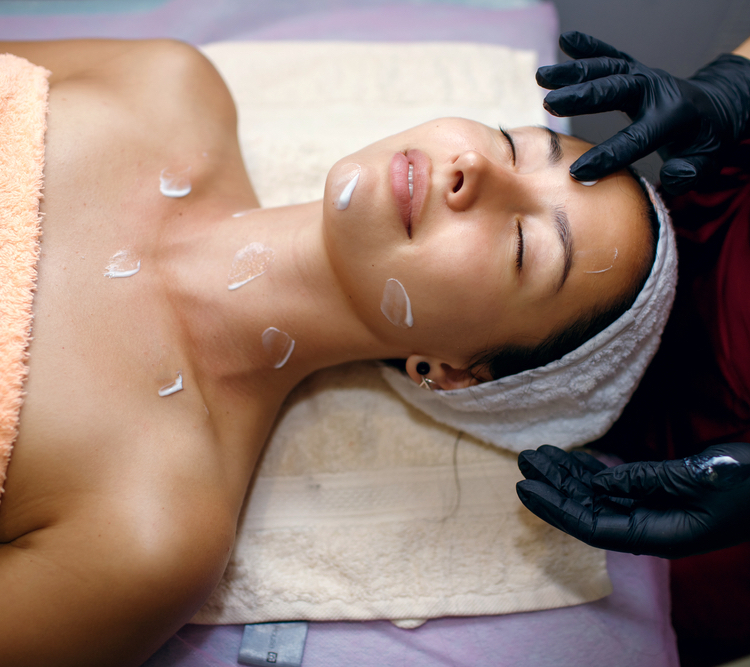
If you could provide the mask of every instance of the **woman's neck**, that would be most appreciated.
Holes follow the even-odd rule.
[[[213,225],[199,224],[191,231],[181,228],[179,244],[171,247],[169,263],[175,284],[168,288],[185,342],[185,347],[204,391],[217,389],[220,394],[255,395],[261,390],[270,400],[279,401],[307,375],[321,368],[353,360],[393,356],[398,351],[390,350],[365,327],[350,306],[350,299],[337,281],[326,252],[321,218],[322,206],[320,202],[273,209],[255,209],[239,217],[220,216]]]

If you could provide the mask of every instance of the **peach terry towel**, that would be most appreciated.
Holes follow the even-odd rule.
[[[23,387],[27,372],[26,359],[31,330],[33,296],[39,247],[40,229],[39,202],[43,185],[44,143],[49,84],[47,70],[12,54],[1,54],[0,59],[0,496],[1,500],[13,445],[17,435],[19,414],[23,399]]]

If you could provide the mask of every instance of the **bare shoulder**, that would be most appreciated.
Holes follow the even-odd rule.
[[[0,545],[0,588],[4,604],[0,605],[0,653],[4,667],[28,667],[46,664],[81,667],[138,666],[195,613],[221,577],[233,538],[233,528],[196,508],[189,522],[181,509],[147,513],[134,522],[133,517],[143,511],[136,498],[131,498],[132,513],[122,506],[100,505],[74,518],[24,536],[10,544]]]
[[[225,84],[214,67],[197,48],[180,41],[167,39],[143,40],[121,40],[86,39],[40,42],[0,42],[0,53],[12,53],[50,70],[50,84],[52,88],[62,83],[85,82],[105,86],[112,91],[119,90],[125,92],[131,100],[172,98],[183,110],[190,109],[219,112],[230,122],[237,122],[234,105]]]

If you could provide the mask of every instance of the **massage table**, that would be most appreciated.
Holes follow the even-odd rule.
[[[407,43],[432,42],[464,42],[505,46],[535,52],[538,64],[554,63],[558,26],[553,4],[528,0],[479,0],[460,2],[401,2],[337,0],[291,0],[275,3],[187,0],[142,0],[135,2],[89,0],[0,4],[0,39],[55,39],[74,37],[147,38],[173,37],[199,45],[222,41],[273,42],[283,40]],[[414,630],[397,627],[388,620],[312,621],[309,626],[302,667],[350,665],[430,665],[522,666],[527,665],[614,665],[665,666],[678,664],[674,635],[671,628],[667,561],[609,552],[606,562],[613,593],[578,605],[572,597],[567,606],[516,613],[433,618]],[[235,622],[216,625],[189,624],[179,631],[143,667],[184,667],[236,665],[244,625]],[[539,121],[565,132],[567,121],[542,114]],[[253,180],[260,179],[259,190],[264,206],[286,203],[262,196],[265,185],[248,164]],[[301,185],[300,191],[319,192],[313,183]]]

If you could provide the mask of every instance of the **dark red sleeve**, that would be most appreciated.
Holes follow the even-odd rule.
[[[679,278],[676,301],[659,350],[640,386],[617,424],[596,446],[615,453],[625,460],[678,458],[702,451],[709,444],[734,441],[750,441],[750,141],[744,141],[732,157],[732,161],[710,185],[709,189],[676,197],[665,197],[677,232],[679,256]]]
[[[702,451],[711,444],[726,442],[750,442],[750,140],[741,145],[732,165],[725,168],[708,190],[667,199],[678,235],[679,280],[675,305],[658,352],[635,395],[612,430],[593,447],[618,454],[624,460],[678,459]],[[678,638],[681,664],[702,667],[730,661],[750,651],[750,542],[728,549],[671,562],[672,621]]]
[[[712,354],[716,360],[723,381],[730,391],[728,408],[743,420],[750,416],[750,141],[744,141],[733,156],[734,164],[724,169],[709,192],[693,192],[669,201],[679,240],[681,269],[679,289],[688,293],[700,324],[708,334]]]

